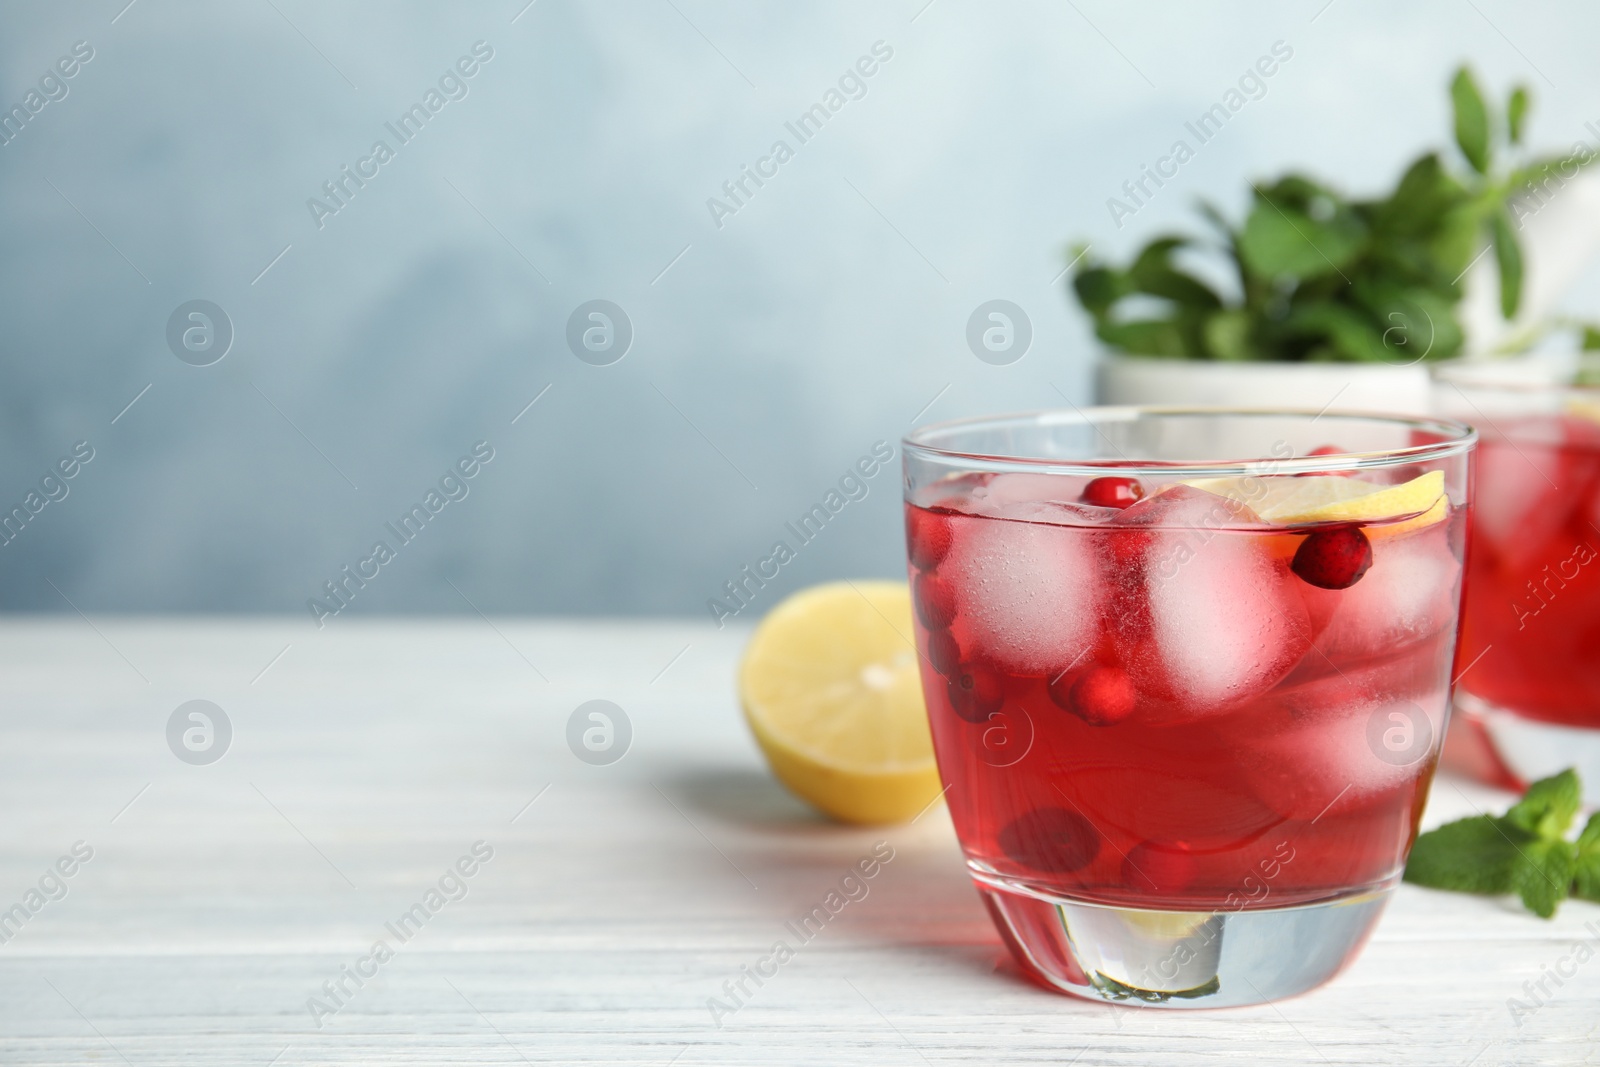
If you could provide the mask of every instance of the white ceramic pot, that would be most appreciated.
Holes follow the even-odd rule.
[[[1426,415],[1431,411],[1430,376],[1424,365],[1394,366],[1384,364],[1233,362],[1118,356],[1105,356],[1097,367],[1097,400],[1101,404],[1330,410]]]

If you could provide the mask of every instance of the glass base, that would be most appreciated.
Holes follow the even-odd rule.
[[[1589,805],[1600,805],[1600,730],[1554,724],[1523,717],[1458,689],[1454,698],[1456,707],[1468,721],[1481,727],[1496,755],[1508,771],[1524,784],[1555,774],[1569,767],[1576,769],[1583,788],[1583,802]]]
[[[1305,992],[1329,980],[1355,955],[1374,927],[1393,889],[1392,885],[1322,903],[1269,909],[1181,912],[1123,908],[1048,896],[977,872],[974,879],[996,925],[1020,965],[1032,978],[1055,990],[1092,999],[1163,1008],[1205,1008],[1256,1005]]]

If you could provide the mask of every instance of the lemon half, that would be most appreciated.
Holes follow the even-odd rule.
[[[758,626],[742,659],[739,676],[740,697],[750,728],[777,778],[794,793],[840,821],[867,824],[900,822],[915,816],[941,793],[920,683],[908,585],[884,580],[828,583],[795,594],[780,603]]]

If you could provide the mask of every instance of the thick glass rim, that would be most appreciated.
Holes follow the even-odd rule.
[[[1259,474],[1309,474],[1345,472],[1355,469],[1379,469],[1445,459],[1466,453],[1479,442],[1477,429],[1455,419],[1361,411],[1320,411],[1292,408],[1218,408],[1175,406],[1118,405],[1043,410],[949,420],[917,427],[901,437],[903,455],[995,471],[1044,473],[1093,477],[1114,469],[1119,473],[1193,477]],[[968,436],[973,432],[1031,425],[1100,426],[1143,419],[1172,417],[1225,419],[1302,418],[1311,421],[1382,423],[1438,436],[1438,441],[1398,448],[1297,457],[1221,458],[1201,461],[1137,458],[1064,459],[1056,457],[999,455],[935,443],[936,438]]]
[[[1570,394],[1591,398],[1600,397],[1600,385],[1583,384],[1561,379],[1553,374],[1547,381],[1503,373],[1506,369],[1519,366],[1553,372],[1559,369],[1554,365],[1536,358],[1512,357],[1504,359],[1480,360],[1453,360],[1431,367],[1431,376],[1436,383],[1448,384],[1459,389],[1488,390],[1518,394]]]

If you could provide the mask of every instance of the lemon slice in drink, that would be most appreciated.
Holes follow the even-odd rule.
[[[1586,419],[1593,422],[1600,423],[1600,400],[1588,396],[1570,398],[1565,405],[1565,410],[1567,414]]]
[[[758,625],[740,665],[739,690],[746,718],[775,775],[791,791],[840,821],[862,824],[889,823],[911,819],[935,799],[941,790],[921,691],[908,585],[883,581],[834,582],[804,590],[783,601]]]
[[[1191,486],[1238,501],[1251,508],[1263,521],[1280,525],[1296,525],[1326,522],[1374,522],[1400,516],[1413,516],[1401,522],[1374,527],[1369,534],[1390,536],[1431,524],[1445,517],[1448,511],[1443,471],[1432,471],[1399,485],[1382,485],[1351,478],[1332,476],[1291,477],[1287,476],[1213,478],[1190,481]]]

